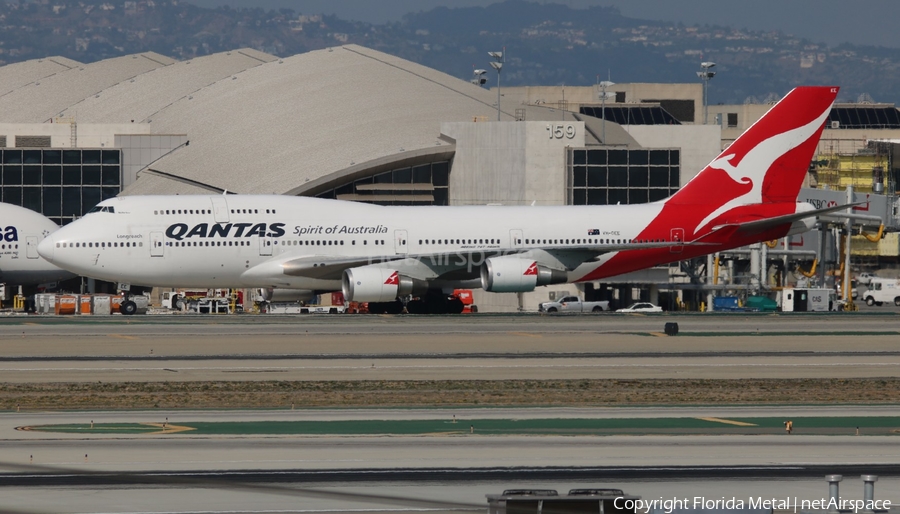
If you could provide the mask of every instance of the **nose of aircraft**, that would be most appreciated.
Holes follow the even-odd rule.
[[[39,244],[37,248],[39,255],[46,260],[50,262],[54,262],[54,253],[56,242],[52,234],[44,238]]]

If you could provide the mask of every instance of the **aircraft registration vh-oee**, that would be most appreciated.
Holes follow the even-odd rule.
[[[817,210],[807,203],[798,203],[798,194],[839,88],[835,87],[801,87],[794,89],[674,195],[659,202],[634,205],[575,206],[384,206],[313,198],[271,195],[126,196],[103,201],[90,213],[52,234],[39,245],[39,252],[46,260],[80,275],[116,282],[158,286],[287,288],[320,291],[342,290],[347,300],[399,307],[401,299],[413,294],[431,302],[430,312],[462,310],[462,304],[448,304],[447,290],[477,287],[494,292],[528,292],[541,285],[590,281],[811,230],[817,215],[847,209],[846,205]]]

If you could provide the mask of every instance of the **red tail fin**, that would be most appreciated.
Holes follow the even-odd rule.
[[[794,89],[773,107],[665,203],[713,207],[702,210],[708,213],[697,226],[698,229],[717,216],[735,207],[763,203],[796,202],[804,178],[807,172],[830,110],[839,89],[835,87],[799,87]]]

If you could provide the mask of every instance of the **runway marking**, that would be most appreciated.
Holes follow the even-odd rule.
[[[122,334],[107,334],[108,337],[124,339],[129,340],[136,340],[140,338],[135,336],[130,336]]]
[[[731,425],[748,427],[751,426],[759,426],[755,424],[743,422],[732,420],[710,417],[701,417],[699,418],[695,418],[700,420],[719,423],[729,424]]]
[[[526,332],[508,332],[508,334],[513,335],[517,335],[525,337],[538,338],[542,338],[543,336],[539,334],[530,333]]]
[[[150,432],[150,434],[167,434],[183,432],[196,430],[196,428],[186,426],[182,426],[170,424],[156,423],[140,423],[143,425],[158,427],[162,431],[154,432]]]

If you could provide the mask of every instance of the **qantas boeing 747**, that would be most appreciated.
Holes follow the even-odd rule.
[[[659,202],[634,205],[578,206],[453,206],[391,207],[313,198],[271,195],[153,196],[118,197],[101,202],[91,213],[53,233],[39,245],[39,253],[47,260],[74,273],[108,281],[156,286],[289,288],[323,292],[342,289],[347,301],[398,303],[397,299],[415,295],[446,303],[445,290],[476,287],[495,292],[528,292],[541,285],[590,281],[811,230],[817,215],[847,209],[847,205],[816,210],[808,203],[797,203],[799,192],[839,88],[833,87],[801,87],[794,89],[674,195]],[[450,311],[461,310],[462,305],[440,306]]]

